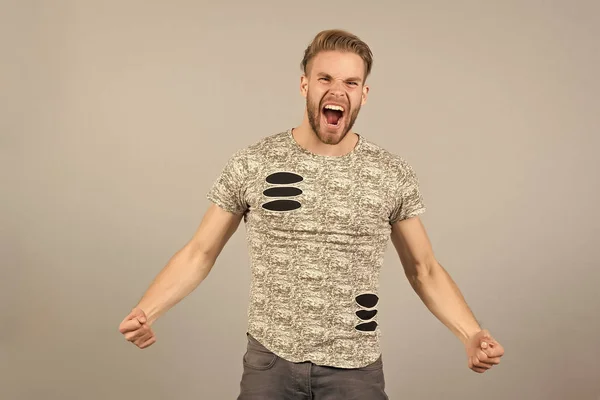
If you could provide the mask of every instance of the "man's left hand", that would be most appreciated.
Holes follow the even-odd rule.
[[[483,373],[500,363],[500,359],[504,354],[504,347],[491,336],[490,332],[484,329],[475,334],[469,338],[465,345],[468,361],[468,365],[471,370],[479,373]]]

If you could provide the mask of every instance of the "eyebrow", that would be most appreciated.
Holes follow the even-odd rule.
[[[346,79],[350,81],[355,81],[362,82],[362,79],[358,77],[353,77]]]
[[[351,77],[344,80],[349,81],[355,81],[362,82],[362,79],[359,77]],[[332,78],[332,76],[326,73],[321,72],[317,74],[317,76],[322,77],[328,78]]]

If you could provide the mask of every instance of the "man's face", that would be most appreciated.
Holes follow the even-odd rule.
[[[302,76],[301,87],[302,94],[306,97],[306,104],[309,123],[319,139],[326,144],[338,144],[352,128],[358,115],[361,106],[365,104],[369,88],[364,83],[365,66],[361,57],[353,53],[347,52],[329,51],[319,53],[310,63],[306,76]]]

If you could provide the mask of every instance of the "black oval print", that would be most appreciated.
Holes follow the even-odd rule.
[[[267,176],[266,181],[272,184],[291,184],[301,182],[303,179],[303,177],[297,174],[292,173],[288,172],[277,172]]]
[[[275,201],[268,202],[262,205],[262,207],[268,210],[275,211],[289,211],[297,209],[301,207],[301,205],[299,202],[292,200],[273,200]]]
[[[369,320],[373,318],[377,313],[379,311],[375,310],[358,310],[357,312],[356,310],[356,315],[362,320]]]
[[[377,322],[373,321],[369,322],[360,324],[356,326],[356,329],[360,331],[374,331],[378,325]]]
[[[367,308],[371,308],[376,306],[378,302],[378,296],[374,294],[362,294],[356,297],[356,302],[361,306]]]
[[[274,187],[264,190],[263,194],[268,197],[285,197],[296,196],[302,194],[302,190],[298,188],[294,187]]]

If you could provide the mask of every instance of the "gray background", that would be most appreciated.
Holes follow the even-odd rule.
[[[238,391],[243,351],[249,276],[243,226],[230,241],[205,283],[155,324],[158,342],[143,352],[125,341],[116,328],[164,264],[193,234],[207,205],[204,195],[229,156],[239,148],[300,123],[304,104],[299,91],[299,64],[305,46],[320,29],[339,27],[355,32],[371,45],[375,58],[369,101],[360,115],[355,130],[408,160],[418,173],[429,211],[423,218],[439,259],[458,283],[478,318],[507,348],[502,365],[481,376],[469,371],[461,343],[425,309],[406,281],[394,250],[389,246],[381,282],[381,318],[388,390],[391,399],[599,399],[600,393],[598,222],[600,21],[598,1],[508,1],[292,2],[108,1],[3,1],[0,15],[3,206],[0,290],[0,399],[234,399]]]

